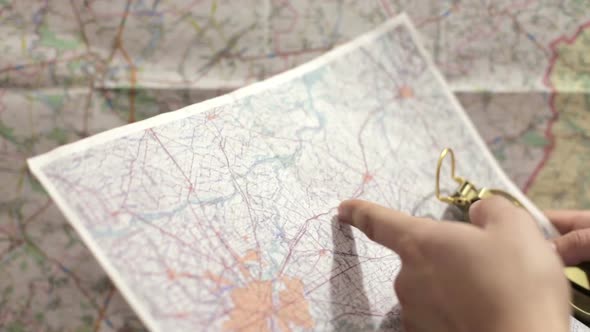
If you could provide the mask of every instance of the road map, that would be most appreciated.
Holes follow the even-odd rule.
[[[339,201],[353,197],[371,200],[414,214],[441,218],[447,207],[433,197],[435,165],[440,151],[450,145],[462,159],[479,167],[459,167],[465,177],[517,192],[499,167],[421,46],[406,16],[400,16],[377,29],[296,69],[221,97],[91,137],[30,160],[30,167],[148,327],[155,331],[189,331],[207,329],[237,331],[344,330],[400,330],[399,313],[392,284],[401,263],[392,251],[372,243],[358,231],[339,225],[334,216]],[[446,188],[455,188],[447,177]]]
[[[418,29],[425,46],[491,150],[511,179],[541,208],[590,208],[590,189],[588,106],[588,56],[590,52],[590,7],[585,0],[462,1],[458,0],[411,1],[407,0],[331,1],[293,0],[129,0],[125,1],[91,0],[50,1],[35,0],[0,0],[0,189],[0,301],[0,331],[136,331],[144,328],[83,242],[28,169],[25,159],[96,133],[173,110],[219,95],[299,65],[373,28],[401,12],[407,12]]]

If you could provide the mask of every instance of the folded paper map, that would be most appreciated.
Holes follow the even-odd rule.
[[[397,254],[368,240],[364,235],[333,220],[340,200],[356,197],[373,201],[413,214],[441,218],[447,207],[434,198],[435,165],[440,151],[447,146],[455,149],[460,174],[477,183],[510,191],[535,213],[539,213],[505,176],[419,43],[409,20],[403,14],[373,31],[298,68],[215,99],[97,135],[28,160],[33,171],[142,320],[152,331],[192,331],[209,329],[233,331],[350,330],[400,330],[399,309],[392,285],[400,264]],[[453,191],[455,186],[448,175],[443,181],[443,187]]]

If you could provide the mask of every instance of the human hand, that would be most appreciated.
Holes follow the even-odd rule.
[[[590,261],[590,211],[561,210],[563,211],[546,211],[546,215],[562,235],[554,239],[553,242],[565,265],[572,266],[585,261]]]
[[[466,223],[439,221],[415,217],[365,201],[353,200],[342,202],[338,210],[339,219],[361,230],[371,239],[395,251],[402,259],[402,267],[394,286],[402,311],[402,321],[406,332],[427,331],[482,331],[486,332],[507,331],[567,331],[569,324],[569,289],[560,260],[544,238],[529,214],[501,197],[493,197],[475,203],[470,210],[470,221],[478,227]]]

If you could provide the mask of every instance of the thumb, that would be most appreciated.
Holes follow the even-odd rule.
[[[553,240],[556,246],[557,251],[560,255],[565,265],[569,266],[576,265],[584,261],[590,260],[590,229],[583,229],[581,230],[577,230],[566,234]]]
[[[530,215],[525,209],[516,206],[505,198],[498,195],[496,195],[489,198],[477,201],[469,208],[469,215],[471,223],[483,228],[488,228],[494,226],[504,226],[513,227],[520,224],[526,223],[534,225],[534,221]]]

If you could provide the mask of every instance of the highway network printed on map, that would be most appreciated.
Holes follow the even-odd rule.
[[[100,0],[46,1],[17,1],[0,1],[0,49],[0,80],[0,279],[8,281],[0,286],[0,328],[16,331],[106,331],[143,329],[140,323],[50,198],[27,169],[26,158],[56,147],[129,122],[140,120],[219,95],[301,64],[405,11],[412,17],[428,50],[491,149],[511,178],[542,208],[590,208],[589,143],[587,79],[590,38],[590,6],[582,0],[464,1],[350,1],[346,0],[326,1],[297,0],[249,1],[186,0],[113,2]]]
[[[354,197],[376,201],[409,213],[424,196],[431,196],[436,161],[442,148],[451,145],[462,158],[479,167],[460,168],[463,176],[505,189],[509,183],[419,44],[405,16],[401,16],[378,29],[303,66],[266,81],[213,100],[115,130],[61,148],[30,161],[33,170],[144,321],[151,329],[185,331],[211,327],[232,331],[255,331],[305,329],[398,329],[396,301],[392,286],[400,261],[393,252],[375,244],[356,231],[338,225],[333,219],[336,207],[342,199]],[[440,218],[446,206],[433,199],[422,205],[420,209]],[[449,177],[444,183],[453,189]]]

